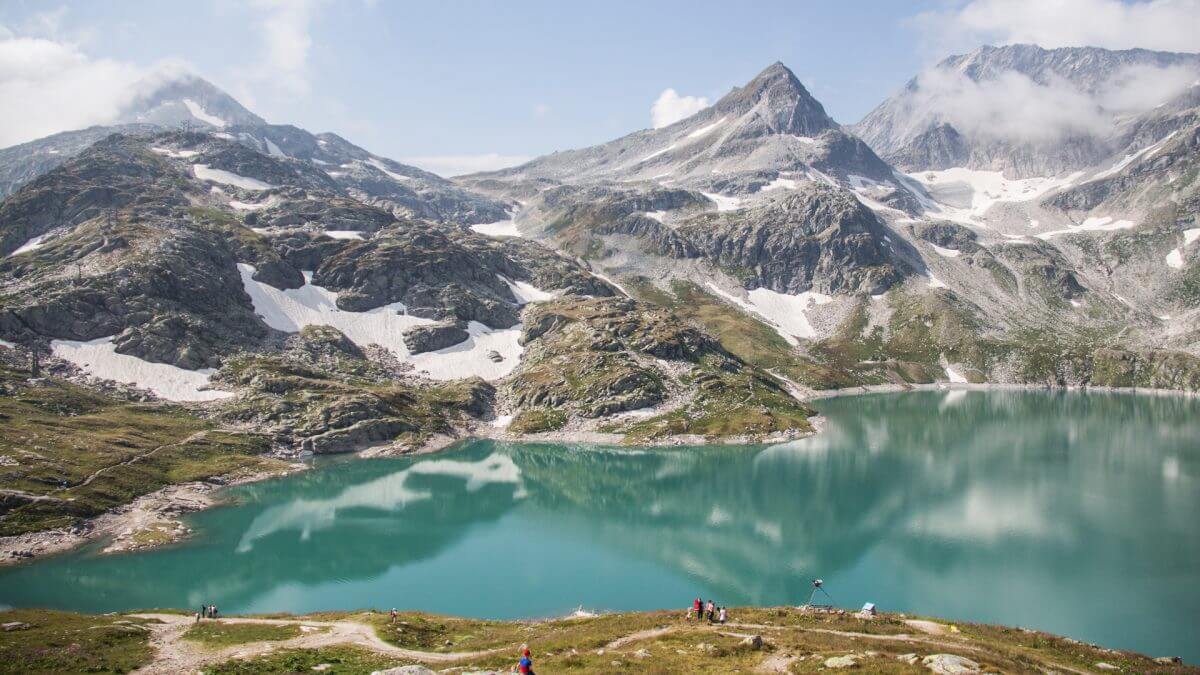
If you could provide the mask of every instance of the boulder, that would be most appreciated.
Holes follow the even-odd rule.
[[[831,669],[835,669],[854,668],[858,667],[858,663],[853,655],[843,655],[845,656],[831,657],[824,661],[824,667]]]
[[[978,663],[964,657],[952,654],[934,654],[924,658],[922,662],[931,672],[940,675],[957,675],[980,672],[980,667]]]
[[[432,324],[414,326],[405,330],[403,334],[403,339],[411,354],[418,354],[443,349],[460,343],[468,339],[469,335],[462,322],[454,321],[443,321]]]
[[[742,646],[757,650],[762,648],[763,644],[763,638],[757,634],[743,639],[739,644]]]

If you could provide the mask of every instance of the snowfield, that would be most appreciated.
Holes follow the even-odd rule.
[[[71,362],[85,372],[99,378],[117,381],[150,391],[162,398],[174,401],[208,401],[231,397],[233,393],[217,390],[204,390],[214,369],[188,370],[171,365],[151,362],[132,356],[117,353],[112,342],[115,335],[84,342],[65,340],[52,340],[51,348],[55,356]]]
[[[341,230],[327,230],[323,232],[324,235],[334,239],[351,240],[363,240],[364,238],[363,233],[359,231]]]
[[[559,293],[545,291],[523,281],[514,281],[500,275],[496,276],[510,288],[510,290],[519,303],[523,305],[528,303],[551,300],[557,297]]]
[[[778,177],[760,189],[761,192],[766,192],[779,189],[793,190],[798,188],[798,184],[797,180]]]
[[[496,237],[523,237],[513,220],[505,220],[492,223],[470,225],[470,229],[485,236]]]
[[[184,159],[193,157],[201,153],[197,151],[191,150],[181,150],[177,151],[162,147],[151,147],[152,152],[174,158]]]
[[[250,190],[265,190],[274,188],[275,186],[253,178],[243,176],[230,172],[218,169],[213,169],[203,164],[194,164],[193,169],[197,179],[219,183]]]
[[[10,257],[38,249],[45,245],[45,241],[48,235],[43,234],[34,237],[28,240],[23,244],[8,255]]]
[[[701,192],[701,194],[716,204],[718,211],[720,212],[737,210],[740,206],[741,202],[740,198],[730,196],[726,196],[714,193]]]
[[[940,247],[934,244],[929,244],[939,256],[950,258],[958,258],[962,253],[958,250]]]
[[[907,174],[909,178],[917,180],[937,203],[928,209],[929,215],[977,226],[982,225],[978,220],[995,204],[1001,202],[1022,202],[1035,199],[1053,190],[1072,185],[1083,176],[1085,172],[1076,172],[1062,178],[1046,177],[1036,177],[1009,181],[1000,171],[985,171],[957,167],[938,171],[924,171]]]
[[[407,181],[412,180],[411,177],[400,174],[390,170],[383,162],[376,158],[373,157],[368,160],[368,164],[379,170],[392,179],[398,181]]]
[[[190,99],[183,99],[183,103],[192,116],[213,126],[220,128],[227,126],[227,122],[223,119],[209,113],[198,103]]]
[[[1118,173],[1143,156],[1149,156],[1155,154],[1177,132],[1173,131],[1157,142],[1134,153],[1126,155],[1108,169],[1095,174],[1088,179],[1088,182],[1108,177]]]
[[[816,292],[809,291],[795,295],[784,294],[762,288],[758,288],[748,292],[748,299],[742,299],[709,282],[708,287],[719,296],[766,320],[788,343],[794,346],[799,344],[798,337],[809,339],[816,337],[816,332],[809,321],[806,313],[814,305],[826,304],[832,301],[833,297]]]
[[[414,326],[433,324],[433,320],[406,315],[404,303],[393,303],[362,312],[340,310],[336,305],[337,293],[311,284],[312,272],[305,272],[306,285],[296,289],[280,290],[252,279],[255,269],[252,265],[238,264],[244,287],[251,299],[255,310],[271,328],[287,332],[296,332],[308,325],[328,325],[341,331],[358,346],[376,344],[394,353],[400,360],[413,364],[416,373],[436,380],[447,380],[475,376],[490,380],[502,378],[511,372],[518,363],[524,348],[519,344],[521,325],[506,329],[493,329],[477,322],[470,322],[468,328],[469,338],[462,343],[437,351],[411,355],[402,338],[403,330]],[[488,358],[488,352],[494,350],[504,358],[498,363]]]
[[[1133,228],[1136,224],[1128,220],[1115,220],[1111,217],[1104,217],[1089,217],[1082,224],[1063,229],[1049,231],[1033,235],[1040,239],[1047,240],[1058,235],[1089,231],[1110,231]]]
[[[1184,241],[1183,245],[1171,251],[1166,257],[1166,262],[1168,266],[1174,269],[1184,269],[1183,254],[1186,248],[1192,243],[1200,238],[1200,228],[1192,228],[1184,231]]]
[[[692,139],[701,137],[713,131],[727,119],[723,117],[717,121],[699,128],[687,134],[686,138]]]

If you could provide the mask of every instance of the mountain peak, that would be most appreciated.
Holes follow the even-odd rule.
[[[802,136],[814,136],[825,130],[839,127],[827,114],[820,102],[813,97],[790,69],[781,62],[776,61],[761,72],[743,87],[736,88],[713,106],[714,114],[719,115],[731,114],[740,116],[757,109],[765,119],[770,133],[792,134]]]
[[[166,126],[177,126],[184,123],[219,128],[241,125],[258,126],[267,124],[264,120],[247,109],[231,96],[205,79],[187,72],[168,72],[149,77],[135,85],[136,94],[131,102],[120,115],[120,122],[151,123]]]

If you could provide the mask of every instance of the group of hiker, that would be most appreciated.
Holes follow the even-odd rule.
[[[198,621],[202,618],[207,618],[216,619],[218,616],[218,609],[216,605],[202,605],[199,612],[196,615],[196,621]]]
[[[711,623],[725,623],[727,620],[727,608],[723,606],[717,607],[712,599],[704,603],[701,598],[697,597],[687,611],[687,618],[689,621],[693,619],[702,620],[706,619]]]

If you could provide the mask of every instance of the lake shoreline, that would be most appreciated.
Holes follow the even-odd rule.
[[[138,497],[129,503],[111,509],[95,517],[83,520],[71,527],[32,532],[0,538],[0,567],[22,565],[69,552],[102,539],[111,538],[111,542],[101,552],[106,555],[151,549],[179,542],[190,536],[191,532],[180,520],[181,516],[223,504],[217,493],[224,488],[290,475],[310,468],[304,463],[291,463],[288,468],[230,474],[207,481],[195,481],[169,485]]]
[[[1200,391],[1177,390],[1173,389],[1097,386],[1024,384],[1018,383],[959,383],[938,382],[934,383],[866,385],[824,390],[811,390],[806,397],[805,401],[884,393],[901,393],[919,391],[1031,391],[1096,393],[1122,393],[1142,396],[1200,398]]]
[[[71,551],[107,537],[114,541],[102,551],[104,555],[152,549],[174,544],[189,537],[192,533],[180,522],[180,516],[218,506],[224,501],[214,494],[223,488],[277,478],[312,468],[294,459],[288,469],[226,475],[211,481],[199,481],[170,485],[70,527],[47,530],[0,538],[0,567],[26,564]],[[561,443],[634,448],[667,448],[700,445],[744,446],[783,443],[817,435],[826,431],[825,417],[818,414],[810,418],[812,430],[779,433],[764,437],[734,436],[711,439],[696,435],[676,435],[630,445],[625,443],[626,435],[586,430],[556,431],[531,434],[509,434],[502,428],[480,425],[467,426],[452,434],[436,434],[417,446],[385,443],[346,454],[355,459],[414,457],[438,453],[475,440],[487,440],[516,443]],[[1145,396],[1199,398],[1200,392],[1182,390],[1080,386],[1055,386],[1009,383],[956,383],[939,382],[923,384],[884,384],[804,392],[804,402],[862,395],[933,391],[1045,391],[1123,393]]]

